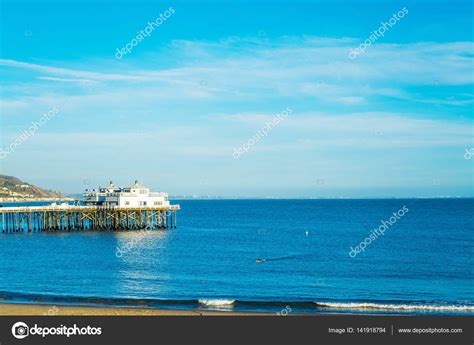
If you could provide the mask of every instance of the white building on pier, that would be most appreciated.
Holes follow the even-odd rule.
[[[135,181],[135,183],[129,187],[123,188],[117,186],[110,181],[109,185],[96,189],[88,190],[87,188],[83,196],[83,201],[85,205],[92,206],[111,206],[136,208],[155,207],[169,207],[168,193],[162,192],[150,192],[149,188],[142,185]]]

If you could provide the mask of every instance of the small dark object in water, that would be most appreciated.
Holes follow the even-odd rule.
[[[256,262],[264,262],[267,260],[263,259],[256,259]]]

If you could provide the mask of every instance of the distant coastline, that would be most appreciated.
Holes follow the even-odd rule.
[[[474,198],[473,196],[403,196],[384,196],[376,197],[378,196],[356,197],[347,197],[343,196],[337,197],[321,197],[317,196],[313,197],[308,196],[284,197],[274,197],[270,196],[264,197],[254,196],[203,196],[197,195],[193,196],[171,195],[168,197],[173,200],[384,200],[395,199],[399,200],[414,199],[470,199]]]
[[[75,199],[70,197],[56,198],[30,198],[12,197],[8,197],[6,198],[0,198],[0,203],[6,203],[33,202],[59,202],[70,201],[74,201]]]
[[[388,200],[392,199],[396,200],[419,199],[474,199],[470,196],[431,196],[423,197],[425,196],[397,197],[390,196],[384,197],[251,197],[253,196],[245,197],[221,196],[178,196],[169,196],[169,200],[194,200],[198,201],[215,200],[294,200]],[[41,202],[61,202],[81,200],[83,195],[77,194],[72,194],[71,196],[59,198],[28,198],[16,197],[0,198],[0,203],[18,203]]]
[[[47,190],[30,183],[24,181],[16,177],[0,174],[0,202],[20,202],[65,201],[70,201],[75,200],[68,195],[68,196],[59,191]]]

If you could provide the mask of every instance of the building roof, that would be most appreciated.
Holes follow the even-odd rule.
[[[135,180],[134,184],[129,187],[131,190],[131,188],[138,189],[144,188],[147,189],[147,187],[138,183],[138,180]]]
[[[114,182],[110,181],[109,185],[108,185],[104,188],[111,189],[119,189],[119,187],[112,183]]]

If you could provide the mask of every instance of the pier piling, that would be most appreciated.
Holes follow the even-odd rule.
[[[176,228],[176,213],[180,209],[179,205],[173,205],[165,207],[156,207],[138,208],[107,206],[76,206],[70,205],[62,206],[37,206],[15,207],[0,207],[1,222],[0,227],[2,233],[24,232],[28,233],[43,232],[53,232],[90,231],[94,230],[103,231],[134,230],[146,229],[151,230]]]

